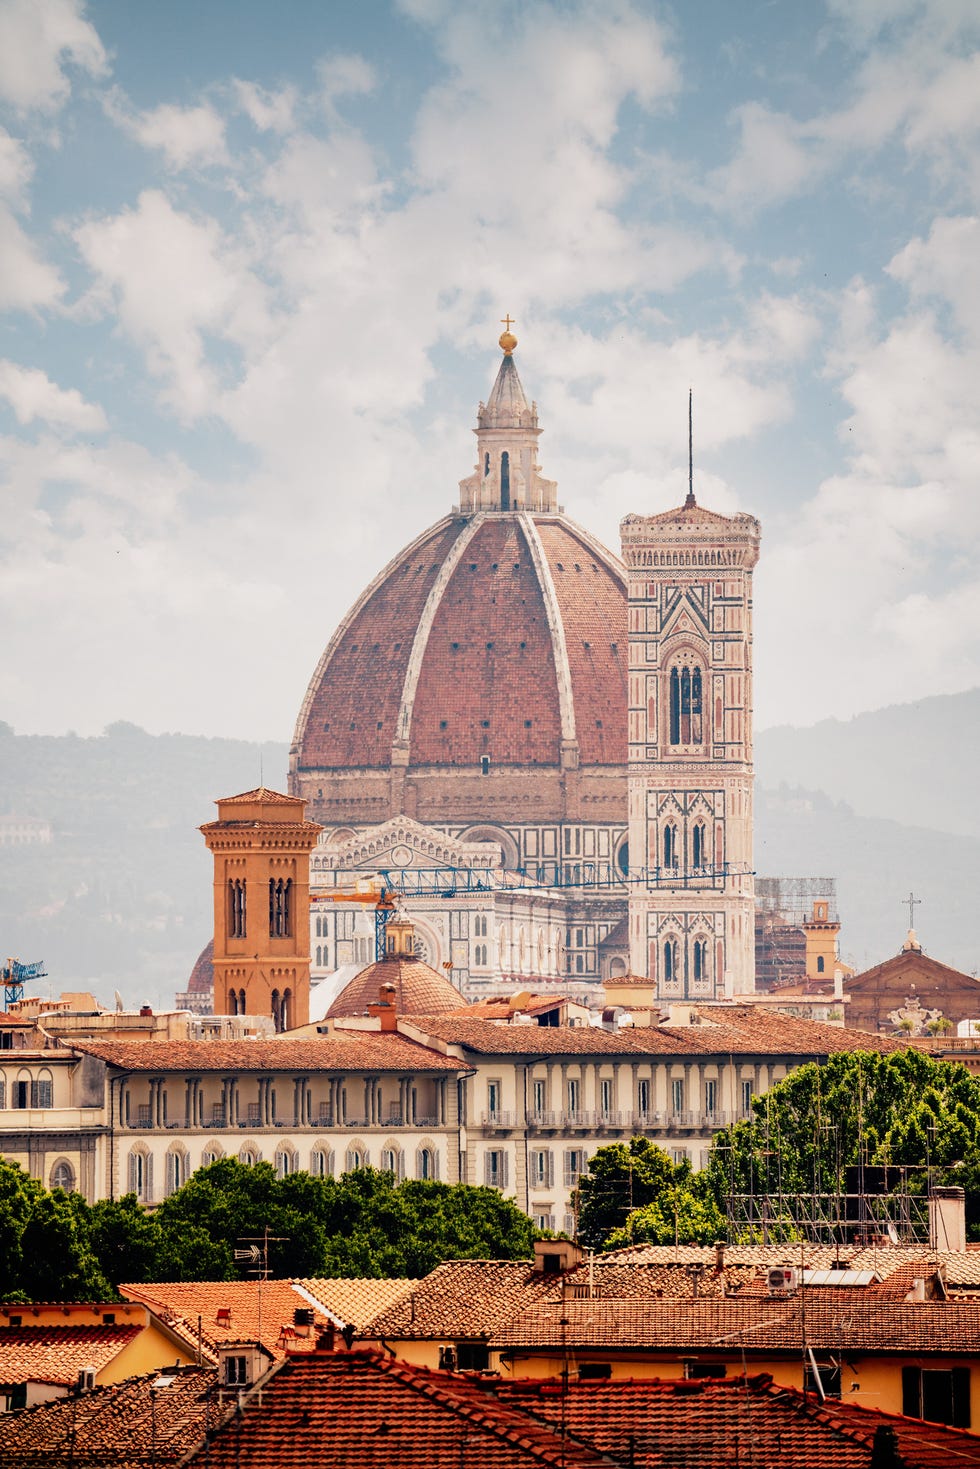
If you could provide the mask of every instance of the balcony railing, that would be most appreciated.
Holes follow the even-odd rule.
[[[516,1126],[516,1114],[510,1111],[493,1110],[495,1111],[481,1114],[480,1125],[486,1130],[509,1130]]]

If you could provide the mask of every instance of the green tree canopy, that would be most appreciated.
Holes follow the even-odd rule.
[[[633,1212],[660,1201],[672,1190],[690,1178],[689,1163],[674,1164],[665,1151],[647,1138],[636,1136],[627,1143],[616,1143],[598,1149],[589,1161],[588,1169],[580,1179],[577,1194],[579,1240],[590,1248],[610,1248],[608,1241],[615,1231],[622,1229]]]
[[[115,1293],[103,1273],[90,1242],[88,1206],[80,1196],[48,1191],[16,1164],[0,1159],[0,1300],[66,1301],[115,1299]]]

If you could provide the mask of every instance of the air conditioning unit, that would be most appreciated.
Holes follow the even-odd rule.
[[[77,1377],[77,1387],[79,1392],[94,1390],[96,1383],[96,1369],[89,1367],[79,1369]]]
[[[799,1281],[799,1274],[797,1269],[792,1267],[771,1267],[767,1272],[767,1286],[770,1295],[785,1294],[795,1291],[798,1287]]]

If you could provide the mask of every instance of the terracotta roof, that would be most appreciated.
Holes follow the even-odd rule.
[[[0,1382],[11,1384],[31,1381],[62,1385],[75,1383],[80,1369],[92,1367],[99,1372],[115,1359],[124,1348],[140,1335],[141,1325],[66,1326],[48,1325],[0,1328]]]
[[[591,1298],[598,1300],[648,1300],[661,1298],[680,1299],[722,1297],[729,1291],[743,1288],[756,1279],[757,1271],[753,1264],[727,1264],[718,1272],[712,1264],[695,1270],[686,1264],[647,1264],[600,1257],[583,1263],[560,1278],[551,1277],[553,1286],[543,1299],[560,1302],[564,1288],[566,1299],[570,1294],[578,1296],[591,1292]]]
[[[454,1071],[462,1069],[461,1063],[397,1034],[363,1031],[349,1032],[307,1040],[283,1038],[265,1041],[185,1041],[150,1047],[142,1042],[71,1042],[71,1049],[98,1057],[113,1066],[132,1071],[279,1071],[355,1071],[359,1070],[400,1071]]]
[[[340,1325],[352,1325],[360,1334],[367,1324],[417,1287],[417,1281],[405,1278],[309,1278],[292,1281],[294,1288],[325,1314],[333,1317]]]
[[[868,1469],[876,1431],[895,1434],[903,1469],[948,1469],[955,1464],[980,1464],[980,1439],[966,1432],[830,1400],[823,1405],[793,1389],[775,1385],[767,1374],[721,1380],[571,1382],[564,1393],[556,1380],[501,1380],[492,1389],[498,1400],[519,1407],[539,1421],[566,1425],[571,1436],[589,1443],[618,1463],[630,1462],[640,1469],[671,1465],[711,1469],[731,1469],[738,1464],[763,1469]]]
[[[123,1298],[147,1305],[163,1320],[193,1343],[198,1341],[198,1318],[201,1317],[201,1340],[204,1350],[213,1357],[217,1346],[224,1341],[259,1341],[275,1356],[283,1356],[287,1339],[292,1350],[310,1350],[315,1345],[316,1331],[311,1328],[309,1337],[281,1337],[283,1326],[293,1328],[293,1313],[312,1304],[289,1280],[251,1280],[224,1282],[167,1282],[120,1285],[118,1289]],[[328,1323],[325,1313],[317,1311],[316,1326],[323,1327]],[[226,1310],[230,1313],[227,1320],[218,1315]]]
[[[555,1277],[535,1270],[530,1262],[511,1262],[462,1260],[443,1263],[415,1285],[408,1295],[376,1316],[365,1329],[362,1335],[377,1338],[465,1339],[485,1337],[550,1292],[555,1284]]]
[[[598,1301],[578,1300],[530,1306],[521,1317],[495,1331],[491,1344],[494,1349],[558,1348],[564,1343],[571,1350],[678,1352],[725,1349],[750,1354],[781,1352],[800,1353],[804,1324],[807,1344],[815,1350],[882,1353],[915,1351],[920,1354],[959,1354],[980,1352],[980,1305],[938,1301],[907,1304],[874,1299],[856,1300],[851,1293],[843,1310],[838,1300],[822,1301],[819,1290],[810,1290],[787,1299],[749,1297],[692,1301],[681,1310],[671,1301]]]
[[[916,990],[925,993],[943,989],[954,981],[958,988],[973,991],[980,991],[980,979],[953,968],[927,955],[920,949],[903,950],[869,969],[844,976],[844,990],[855,992],[874,988],[880,983],[894,977],[899,979],[907,972],[916,974],[915,985]]]
[[[234,796],[220,798],[220,805],[233,804],[251,805],[260,802],[264,804],[294,806],[300,804],[302,799],[261,786]]]
[[[569,1002],[571,997],[561,993],[547,994],[530,993],[523,991],[517,994],[492,996],[460,1008],[453,1012],[464,1018],[493,1019],[507,1021],[516,1014],[532,1014],[553,1009]]]
[[[381,985],[393,985],[395,989],[394,1003],[397,1015],[437,1014],[457,1010],[463,1002],[463,995],[442,975],[419,958],[391,957],[370,964],[359,972],[338,994],[327,1011],[327,1018],[356,1016],[366,1014],[369,1006],[378,1002]]]
[[[611,1464],[608,1458],[571,1438],[562,1441],[551,1425],[497,1399],[478,1382],[461,1375],[415,1368],[379,1354],[356,1351],[317,1353],[290,1359],[246,1397],[241,1412],[216,1433],[208,1448],[207,1463],[214,1469],[308,1469],[312,1465],[335,1465],[350,1469],[460,1469],[460,1464],[488,1469],[521,1469],[544,1465],[583,1469]],[[203,1446],[190,1462],[204,1463]]]
[[[840,1051],[894,1049],[896,1043],[881,1037],[746,1006],[696,1006],[704,1023],[694,1025],[639,1027],[609,1031],[590,1026],[572,1027],[499,1026],[490,1021],[461,1014],[411,1019],[413,1031],[484,1054],[577,1054],[654,1055],[718,1054],[787,1055],[818,1058]]]
[[[920,1266],[920,1274],[931,1266],[933,1270],[946,1261],[963,1262],[964,1273],[974,1271],[972,1252],[939,1254],[916,1244],[896,1247],[815,1245],[798,1243],[777,1245],[751,1245],[729,1244],[724,1247],[724,1264],[726,1268],[733,1266],[750,1266],[761,1272],[771,1266],[789,1265],[798,1268],[821,1270],[833,1268],[837,1265],[848,1270],[873,1272],[884,1280],[908,1266]],[[715,1246],[639,1244],[603,1254],[601,1261],[635,1265],[678,1266],[698,1264],[713,1268],[716,1260]],[[952,1269],[956,1272],[960,1267],[954,1262]],[[980,1280],[980,1269],[976,1269],[976,1278]]]
[[[0,1464],[43,1466],[66,1464],[133,1469],[153,1463],[161,1465],[176,1463],[203,1439],[206,1428],[218,1418],[217,1399],[207,1392],[216,1382],[214,1369],[197,1367],[163,1370],[58,1400],[5,1416],[0,1441]]]

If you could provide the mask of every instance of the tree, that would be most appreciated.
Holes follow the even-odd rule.
[[[730,1193],[772,1199],[817,1194],[833,1199],[845,1191],[845,1170],[859,1164],[905,1168],[910,1192],[925,1193],[929,1183],[959,1183],[967,1188],[967,1220],[971,1238],[980,1234],[980,1194],[970,1185],[980,1177],[980,1083],[960,1064],[931,1058],[913,1047],[889,1053],[840,1052],[823,1063],[802,1066],[753,1103],[754,1116],[718,1134],[711,1146],[704,1183],[720,1208]]]
[[[149,1281],[162,1278],[160,1272],[163,1241],[158,1217],[142,1209],[135,1194],[128,1194],[117,1201],[103,1200],[92,1206],[89,1219],[89,1237],[92,1250],[104,1275],[117,1283]]]
[[[115,1299],[115,1293],[101,1270],[89,1239],[90,1208],[80,1195],[68,1195],[60,1190],[48,1192],[19,1166],[0,1159],[0,1298],[6,1300],[65,1301]]]
[[[710,1244],[726,1234],[727,1222],[703,1174],[693,1174],[670,1185],[652,1202],[632,1212],[623,1227],[614,1231],[607,1237],[604,1248],[617,1249],[640,1243],[662,1244]]]
[[[614,1231],[621,1230],[633,1212],[663,1199],[674,1188],[690,1179],[690,1163],[674,1164],[664,1150],[647,1138],[636,1136],[628,1144],[618,1143],[599,1148],[589,1161],[588,1170],[580,1179],[577,1192],[579,1238],[587,1247],[597,1249],[610,1247],[607,1242]]]

